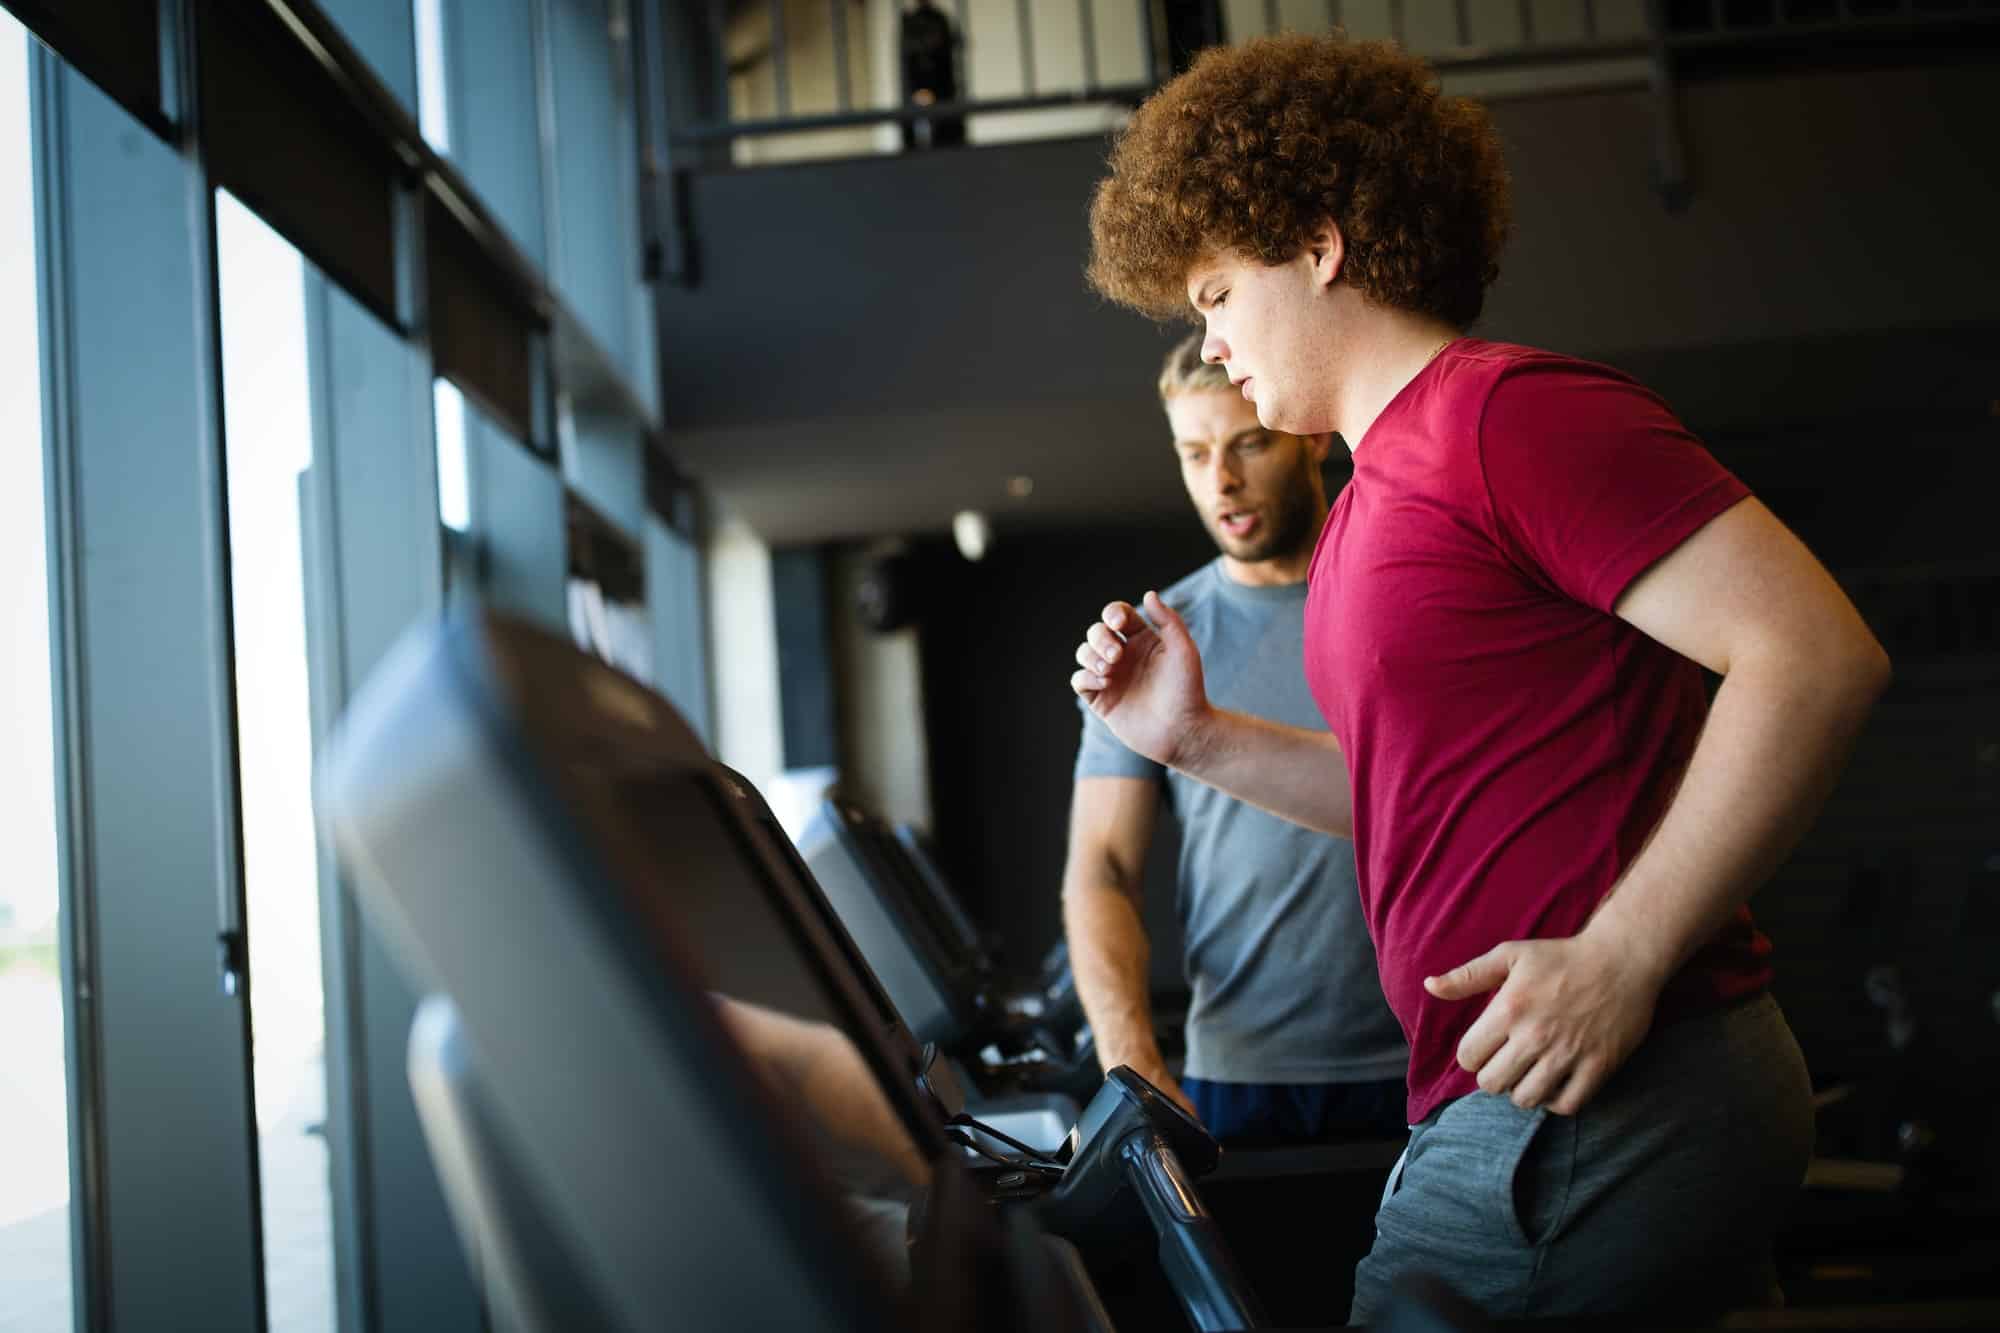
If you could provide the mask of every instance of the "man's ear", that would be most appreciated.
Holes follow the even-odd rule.
[[[1316,465],[1324,465],[1330,454],[1334,435],[1330,432],[1322,432],[1304,437],[1310,456]]]
[[[1344,238],[1337,224],[1329,218],[1324,220],[1308,240],[1307,251],[1312,261],[1315,284],[1323,288],[1331,287],[1339,278],[1345,259]]]

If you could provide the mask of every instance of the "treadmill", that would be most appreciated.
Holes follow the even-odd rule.
[[[971,1093],[984,1099],[1039,1093],[1086,1101],[1102,1079],[1079,1009],[1064,1010],[1042,987],[1007,976],[950,893],[885,820],[850,802],[835,798],[824,801],[800,835],[799,851],[845,928],[919,1038],[936,1044],[956,1063]]]
[[[1077,1058],[1094,1054],[1094,1044],[1076,987],[1065,938],[1059,936],[1042,958],[1036,975],[1029,983],[1025,1002],[1045,1029],[1068,1035],[1068,1044]],[[896,824],[894,833],[916,875],[950,918],[962,923],[964,935],[983,949],[990,948],[976,931],[937,860],[928,839],[911,823]],[[1184,1047],[1184,1030],[1191,996],[1185,985],[1164,988],[1156,979],[1150,996],[1156,1037],[1170,1063],[1176,1067]]]
[[[1051,1231],[1094,1245],[1104,1233],[1148,1232],[1185,1316],[1199,1329],[1256,1326],[1257,1308],[1189,1178],[1216,1162],[1214,1141],[1140,1077],[1114,1070],[1055,1153],[1033,1151],[974,1177],[946,1134],[961,1112],[949,1070],[927,1057],[756,793],[710,758],[668,703],[560,639],[497,614],[464,610],[409,633],[353,702],[320,769],[319,806],[368,917],[433,1001],[412,1036],[413,1083],[461,1236],[525,1327],[914,1328],[971,1326],[1041,1330],[1106,1327],[1107,1319],[1071,1248],[1049,1241]],[[883,1260],[867,1251],[800,1115],[789,1113],[721,1020],[718,995],[833,1028],[849,1041],[902,1131],[932,1168],[932,1184],[918,1203],[910,1290],[899,1294]]]
[[[1035,983],[1011,980],[996,964],[914,831],[900,832],[850,801],[824,801],[800,837],[800,850],[844,925],[916,1032],[938,1045],[964,1085],[973,1111],[1011,1136],[1044,1139],[1071,1110],[1036,1107],[1034,1095],[1090,1099],[1100,1079],[1096,1048],[1075,993],[1066,952],[1059,942]],[[1342,1321],[1351,1302],[1353,1266],[1373,1243],[1375,1208],[1406,1139],[1385,1135],[1297,1146],[1230,1149],[1202,1183],[1203,1198],[1273,1318],[1300,1326]],[[1154,993],[1155,1031],[1176,1073],[1187,1008]],[[1302,1212],[1320,1219],[1311,1229],[1294,1225]]]
[[[944,1047],[976,1088],[1044,1090],[1087,1099],[1099,1079],[1095,1043],[1078,996],[1065,942],[1058,939],[1031,978],[1009,972],[974,925],[920,833],[908,824],[895,826],[851,801],[832,797],[823,802],[799,837],[802,853],[851,934],[919,1035]],[[1177,1067],[1189,1000],[1186,990],[1156,990],[1152,998],[1155,1031],[1170,1065]]]

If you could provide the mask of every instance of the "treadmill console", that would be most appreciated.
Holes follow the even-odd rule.
[[[1176,1102],[1145,1078],[1123,1064],[1109,1071],[1099,1092],[1085,1108],[1066,1140],[1061,1156],[1073,1162],[1107,1131],[1115,1136],[1141,1122],[1163,1134],[1185,1167],[1197,1175],[1209,1174],[1220,1161],[1221,1149],[1214,1137]]]
[[[1191,1323],[1197,1330],[1254,1328],[1263,1322],[1260,1308],[1190,1177],[1214,1170],[1221,1152],[1213,1136],[1149,1081],[1122,1065],[1109,1072],[1063,1147],[1068,1162],[1061,1181],[1039,1206],[1046,1229],[1077,1242],[1102,1242],[1148,1228],[1155,1237],[1160,1264]]]

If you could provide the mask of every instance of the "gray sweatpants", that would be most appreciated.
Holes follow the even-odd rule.
[[[1352,1323],[1366,1323],[1384,1312],[1399,1278],[1416,1272],[1441,1278],[1496,1319],[1613,1313],[1705,1315],[1779,1301],[1769,1243],[1802,1181],[1813,1143],[1810,1090],[1803,1058],[1775,1000],[1765,995],[1656,1029],[1577,1117],[1522,1111],[1505,1098],[1481,1092],[1449,1102],[1416,1127],[1382,1198],[1373,1248],[1357,1268]]]

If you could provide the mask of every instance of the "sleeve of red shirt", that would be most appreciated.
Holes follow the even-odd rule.
[[[1721,466],[1653,392],[1610,369],[1559,357],[1509,368],[1492,388],[1480,424],[1480,453],[1496,540],[1513,561],[1572,599],[1608,613],[1631,582],[1716,516],[1750,494],[1743,483]]]

